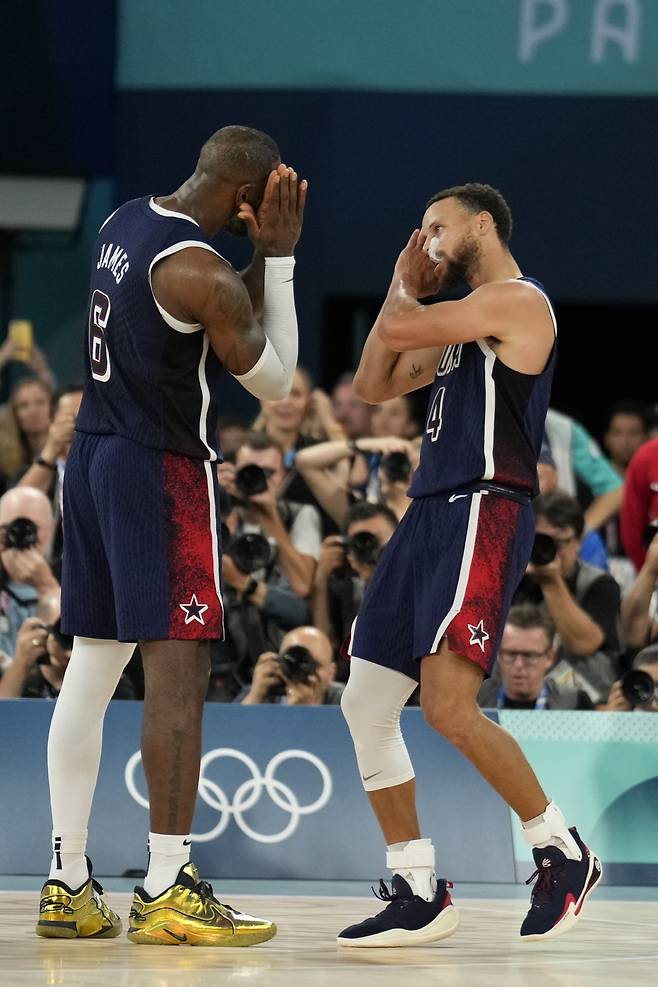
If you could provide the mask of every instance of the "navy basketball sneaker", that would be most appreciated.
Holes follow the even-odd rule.
[[[379,893],[375,896],[388,903],[387,907],[375,916],[342,931],[337,938],[338,945],[353,947],[395,947],[424,945],[450,937],[459,927],[459,913],[453,904],[448,890],[453,885],[444,880],[438,881],[435,897],[429,902],[413,893],[407,881],[398,874],[394,874],[392,880],[392,894],[384,881],[380,880]]]
[[[520,931],[521,937],[527,941],[554,938],[570,930],[580,918],[586,899],[602,878],[602,864],[582,841],[574,827],[570,831],[582,852],[582,859],[578,861],[570,859],[557,847],[533,848],[533,854],[537,869],[525,883],[535,882],[531,897],[531,905]]]

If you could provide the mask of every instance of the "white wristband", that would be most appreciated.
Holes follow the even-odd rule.
[[[263,328],[266,338],[266,345],[256,364],[243,375],[233,375],[249,392],[259,399],[274,400],[288,396],[297,362],[298,350],[298,336],[293,287],[294,257],[266,257],[265,262],[264,289]]]

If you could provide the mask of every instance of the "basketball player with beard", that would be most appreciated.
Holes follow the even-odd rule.
[[[353,386],[361,398],[375,404],[433,383],[420,461],[408,492],[413,501],[380,560],[353,627],[350,643],[351,673],[341,704],[354,741],[359,772],[387,843],[387,865],[392,871],[392,891],[380,883],[384,911],[341,932],[338,943],[350,947],[419,945],[452,936],[460,922],[445,880],[436,880],[433,841],[422,838],[416,813],[414,772],[400,729],[400,711],[420,681],[422,705],[427,722],[465,755],[519,817],[537,866],[530,909],[520,931],[524,940],[548,939],[569,930],[580,916],[585,899],[601,878],[601,865],[542,788],[514,738],[479,711],[476,698],[484,677],[490,674],[514,592],[526,568],[535,534],[531,499],[537,491],[537,465],[556,357],[556,324],[551,304],[540,282],[523,275],[509,248],[513,217],[502,195],[490,186],[473,183],[440,191],[429,201],[420,230],[416,229],[397,260],[388,294],[364,348]],[[464,282],[472,289],[466,298],[421,305],[418,301]]]

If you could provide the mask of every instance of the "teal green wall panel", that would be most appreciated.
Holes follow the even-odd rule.
[[[350,89],[439,92],[645,94],[658,92],[658,4],[653,0],[409,0],[404,4],[389,0],[277,0],[121,0],[119,20],[117,82],[123,89]]]

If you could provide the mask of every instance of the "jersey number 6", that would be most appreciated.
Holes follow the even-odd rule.
[[[109,380],[111,373],[110,357],[105,336],[105,330],[110,316],[111,304],[110,298],[103,292],[97,289],[93,293],[91,301],[89,320],[89,352],[93,379],[103,382]]]

